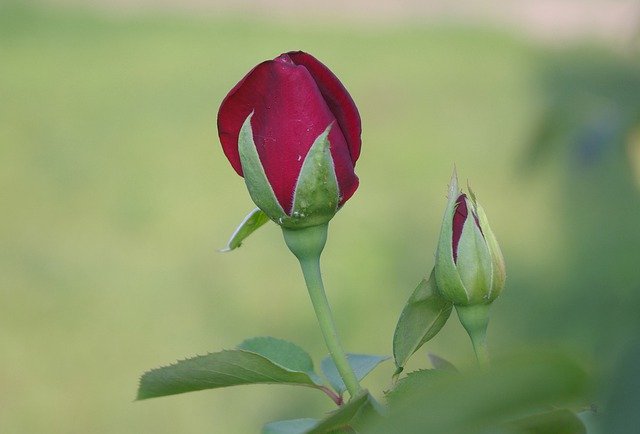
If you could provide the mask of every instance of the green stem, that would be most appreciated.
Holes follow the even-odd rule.
[[[489,355],[486,342],[486,335],[489,318],[489,304],[478,304],[480,305],[462,306],[456,306],[458,316],[463,326],[467,332],[471,340],[474,351],[479,365],[485,369],[489,367]]]
[[[355,374],[350,365],[338,337],[330,306],[326,296],[321,274],[320,263],[320,256],[326,242],[328,224],[299,229],[283,229],[285,241],[289,248],[299,260],[314,310],[327,347],[339,373],[343,380],[352,398],[361,393],[362,389]]]
[[[474,351],[479,365],[483,368],[488,368],[489,364],[490,364],[488,351],[485,337],[480,338],[471,338]]]

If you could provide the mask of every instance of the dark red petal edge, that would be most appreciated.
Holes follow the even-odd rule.
[[[236,107],[229,103],[235,94],[241,87],[249,76],[250,76],[259,68],[263,68],[273,61],[269,60],[261,63],[253,68],[230,90],[223,100],[218,111],[217,122],[218,133],[224,153],[227,158],[234,169],[242,177],[243,173],[238,148],[238,144],[239,132],[244,121],[253,109],[250,107]]]
[[[317,85],[329,108],[335,117],[347,143],[351,157],[354,166],[360,155],[361,143],[361,121],[359,113],[353,100],[344,86],[331,70],[310,54],[301,51],[285,53],[297,64],[304,66],[310,73]]]
[[[458,196],[456,201],[452,227],[452,247],[454,263],[457,263],[457,251],[460,238],[462,233],[463,227],[468,215],[466,200],[466,194],[462,194]]]

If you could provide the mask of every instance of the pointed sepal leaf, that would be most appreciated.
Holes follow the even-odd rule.
[[[467,218],[464,224],[457,249],[458,253],[456,266],[460,280],[462,281],[468,304],[476,304],[488,302],[489,291],[492,286],[492,261],[488,246],[480,229],[473,218]]]
[[[452,304],[441,296],[437,287],[434,270],[428,279],[423,279],[411,295],[400,316],[393,338],[393,351],[396,365],[399,369],[403,368],[409,358],[426,342],[435,336],[442,328],[451,314]]]
[[[356,376],[359,381],[365,377],[382,362],[389,359],[389,356],[384,356],[360,354],[347,354],[347,359]],[[331,357],[326,357],[321,362],[321,370],[335,391],[342,395],[346,390],[346,386],[339,373],[336,366]]]
[[[493,300],[499,296],[505,284],[506,276],[506,269],[503,254],[496,238],[490,226],[484,210],[480,204],[476,200],[474,195],[472,195],[479,221],[489,250],[491,254],[493,268],[492,273],[492,285],[489,292],[489,300]]]
[[[307,154],[303,163],[297,183],[295,188],[291,215],[284,223],[284,227],[297,228],[320,225],[326,223],[334,216],[338,209],[339,199],[339,188],[333,161],[330,150],[330,143],[328,137],[331,126],[329,126],[314,142]]]
[[[320,225],[328,222],[337,212],[340,199],[340,193],[333,160],[330,150],[330,144],[328,136],[332,125],[328,126],[323,133],[318,136],[310,148],[302,165],[293,194],[292,209],[288,210],[283,209],[276,197],[260,159],[253,137],[251,122],[253,111],[245,120],[239,134],[238,149],[244,177],[247,188],[254,203],[271,219],[281,226],[292,229],[296,229]]]
[[[506,277],[503,257],[496,239],[490,227],[484,211],[478,202],[475,194],[470,187],[468,195],[461,192],[457,184],[455,170],[450,186],[448,199],[437,249],[435,270],[438,287],[441,294],[456,305],[474,305],[492,302],[502,291]]]
[[[255,208],[246,216],[233,233],[230,238],[225,247],[219,250],[221,252],[229,252],[241,246],[244,240],[270,220],[268,216],[263,211],[258,208]]]
[[[458,183],[456,170],[454,169],[450,183],[447,198],[448,202],[444,215],[436,253],[435,276],[439,290],[445,298],[457,304],[468,304],[469,298],[463,283],[458,273],[454,259],[452,242],[453,230],[453,218],[457,205],[457,200],[461,193]]]
[[[325,393],[326,386],[321,385],[318,375],[313,372],[313,364],[308,354],[294,344],[274,338],[257,338],[244,341],[238,349],[218,352],[179,361],[172,365],[154,369],[143,374],[140,381],[137,398],[139,400],[188,392],[247,384],[269,383],[297,385],[317,388]]]
[[[281,207],[269,182],[262,164],[253,138],[251,123],[253,112],[246,118],[239,133],[238,144],[238,149],[243,172],[244,180],[250,195],[255,204],[270,218],[276,222],[286,217],[285,211]]]

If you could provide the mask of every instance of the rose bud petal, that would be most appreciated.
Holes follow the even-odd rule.
[[[462,234],[463,227],[467,217],[468,213],[466,203],[466,195],[461,193],[456,201],[455,213],[453,217],[452,234],[452,240],[453,258],[454,262],[457,262],[457,251],[460,238]]]
[[[450,186],[448,205],[444,217],[436,256],[435,275],[438,288],[442,295],[457,306],[463,306],[489,303],[497,297],[503,288],[505,279],[504,261],[499,247],[482,209],[471,191],[471,199],[459,190],[455,171]]]
[[[330,156],[326,164],[332,167],[319,171],[325,175],[321,182],[303,182],[308,190],[312,184],[319,188],[328,177],[337,179],[336,198],[321,195],[314,199],[324,201],[322,217],[316,215],[313,224],[323,219],[327,221],[354,193],[358,185],[358,179],[353,170],[360,151],[360,118],[356,107],[345,88],[330,70],[311,55],[301,52],[291,52],[260,64],[253,69],[233,88],[222,102],[218,115],[218,130],[224,153],[238,174],[244,177],[254,201],[260,189],[263,204],[255,202],[271,218],[281,224],[295,226],[308,225],[312,222],[298,221],[309,216],[301,211],[294,217],[294,201],[296,189],[301,182],[301,172],[314,143],[325,140],[327,146],[319,144],[318,153]],[[246,176],[241,156],[239,139],[246,120],[249,133],[247,140],[253,142],[259,161],[251,163],[258,173],[262,170],[268,187],[251,185]],[[278,206],[264,205],[266,192],[271,190]],[[327,218],[330,201],[333,205],[333,210]],[[326,131],[327,137],[321,137]],[[308,191],[307,198],[312,196]]]
[[[496,238],[490,226],[484,210],[480,204],[475,198],[475,194],[469,188],[470,192],[471,198],[475,205],[476,214],[478,219],[478,224],[487,243],[492,259],[492,286],[488,298],[492,300],[498,297],[503,290],[506,278],[506,271],[504,258]]]

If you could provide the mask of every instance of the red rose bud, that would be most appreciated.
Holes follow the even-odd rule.
[[[453,218],[453,223],[452,232],[453,230],[452,240],[453,258],[454,262],[457,262],[457,250],[462,230],[468,214],[466,203],[466,194],[462,194],[457,197],[455,212]]]
[[[303,52],[288,52],[273,60],[266,61],[256,66],[233,88],[222,102],[218,115],[218,130],[224,153],[237,173],[243,177],[253,200],[270,218],[284,227],[297,228],[319,225],[328,222],[337,211],[353,194],[358,186],[358,179],[353,169],[359,156],[361,127],[359,113],[351,97],[336,76],[324,65],[312,56]]]
[[[487,304],[494,300],[502,291],[505,280],[505,270],[503,257],[498,244],[486,218],[484,211],[477,201],[474,194],[470,190],[470,198],[459,190],[455,171],[449,189],[449,200],[443,221],[436,257],[435,274],[438,287],[443,296],[458,306],[481,304]]]

